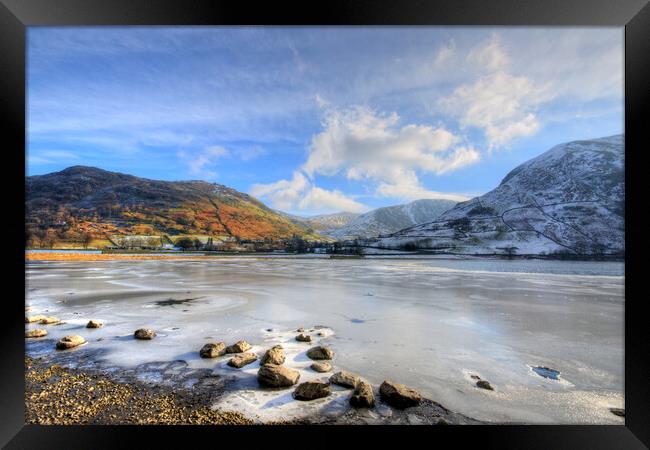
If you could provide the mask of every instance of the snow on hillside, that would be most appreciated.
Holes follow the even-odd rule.
[[[363,242],[366,246],[383,249],[421,250],[461,254],[488,254],[513,252],[517,254],[557,254],[564,253],[590,255],[624,253],[624,143],[622,135],[597,139],[571,142],[559,145],[512,170],[495,189],[484,195],[458,204],[437,219],[401,230],[387,237]]]
[[[323,234],[341,240],[376,237],[382,235],[391,233],[417,224],[434,220],[446,211],[454,206],[456,202],[445,200],[424,199],[401,205],[379,208],[353,218],[345,225],[337,229],[320,231]]]

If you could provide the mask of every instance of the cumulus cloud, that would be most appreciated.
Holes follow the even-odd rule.
[[[525,76],[513,75],[504,70],[508,65],[508,56],[500,46],[494,35],[489,42],[481,45],[469,52],[467,59],[478,63],[489,71],[474,82],[462,84],[456,88],[450,96],[441,99],[440,104],[446,112],[458,118],[461,128],[475,127],[483,130],[490,150],[506,145],[515,138],[533,135],[540,129],[540,122],[536,114],[537,107],[552,99],[553,95],[547,84],[540,84]]]
[[[348,197],[338,190],[326,190],[318,187],[299,171],[295,171],[291,180],[284,179],[273,183],[253,185],[250,191],[251,195],[270,202],[274,208],[286,211],[296,211],[317,213],[327,211],[338,211],[361,212],[368,211],[368,207]]]
[[[270,201],[277,208],[287,210],[305,210],[318,209],[359,212],[368,208],[338,191],[327,191],[316,186],[313,181],[317,175],[330,176],[341,175],[350,180],[369,182],[373,186],[375,195],[402,199],[435,198],[461,200],[468,199],[463,195],[430,191],[421,185],[417,172],[443,174],[477,162],[480,158],[480,153],[470,146],[462,145],[462,139],[442,127],[414,124],[400,125],[400,118],[396,113],[382,114],[367,108],[358,106],[345,109],[329,109],[325,112],[322,131],[312,137],[308,150],[308,159],[290,180],[281,180],[275,183],[254,185],[251,191],[253,195]]]
[[[400,125],[400,118],[396,113],[380,114],[363,106],[340,110],[331,110],[326,113],[323,123],[323,131],[315,135],[311,140],[308,158],[302,168],[310,177],[316,174],[331,175],[342,173],[349,179],[396,182],[395,178],[408,171],[420,170],[426,172],[440,174],[458,169],[479,159],[479,154],[473,148],[458,146],[460,139],[445,128],[414,124]]]
[[[438,192],[429,190],[422,186],[416,174],[412,171],[408,171],[402,175],[396,183],[381,182],[377,189],[377,193],[383,197],[395,198],[409,201],[421,199],[443,199],[457,201],[459,202],[467,200],[471,197],[463,194]]]

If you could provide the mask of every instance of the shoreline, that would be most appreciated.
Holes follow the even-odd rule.
[[[134,253],[130,252],[120,253],[86,253],[82,250],[44,251],[33,252],[26,250],[25,261],[103,261],[160,260],[209,260],[219,258],[239,257],[264,259],[270,258],[315,259],[339,259],[343,260],[354,259],[386,259],[407,260],[411,259],[418,260],[426,259],[437,260],[473,260],[496,261],[516,261],[529,260],[552,261],[599,262],[625,262],[625,258],[578,258],[553,258],[542,255],[519,255],[510,258],[497,255],[434,254],[428,253],[381,253],[352,257],[345,255],[338,255],[320,254],[303,254],[245,253],[215,253],[195,252],[163,253],[158,252],[152,253]]]
[[[378,397],[377,404],[390,409],[389,413],[378,414],[377,409],[351,408],[336,414],[323,414],[311,413],[306,416],[285,421],[264,421],[252,419],[239,412],[213,409],[213,404],[232,390],[224,377],[206,372],[192,388],[182,386],[140,381],[127,370],[105,371],[98,369],[66,367],[65,360],[54,362],[58,358],[25,356],[25,424],[54,425],[91,424],[98,425],[132,424],[139,425],[361,425],[370,424],[437,425],[460,424],[490,424],[448,410],[436,402],[423,398],[419,405],[401,410],[388,407]]]

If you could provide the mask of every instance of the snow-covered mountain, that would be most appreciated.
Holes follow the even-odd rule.
[[[293,221],[295,223],[308,228],[324,236],[328,236],[332,232],[344,226],[359,215],[358,213],[346,212],[342,212],[305,217],[286,213],[280,211],[276,211]]]
[[[506,175],[497,188],[482,196],[458,204],[435,220],[404,229],[384,238],[365,241],[366,246],[384,249],[422,250],[461,254],[488,254],[501,253],[530,254],[560,254],[564,253],[590,255],[624,253],[624,140],[622,134],[598,139],[569,142],[556,146],[537,157],[519,166]]]
[[[392,233],[413,225],[434,220],[446,211],[454,206],[456,202],[448,200],[424,199],[405,204],[379,208],[353,218],[346,224],[338,228],[327,230],[319,230],[320,233],[339,240],[346,240],[360,238],[369,238]]]

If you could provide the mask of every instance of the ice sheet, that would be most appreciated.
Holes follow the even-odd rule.
[[[184,360],[192,367],[240,377],[239,387],[215,407],[238,410],[263,420],[301,416],[317,409],[324,414],[346,408],[349,392],[337,390],[329,401],[297,402],[290,397],[291,389],[280,391],[259,390],[255,378],[258,362],[237,371],[225,365],[227,359],[209,360],[199,358],[198,351],[205,342],[221,340],[229,344],[245,338],[259,354],[277,342],[287,346],[288,366],[301,370],[301,381],[328,376],[310,371],[304,352],[310,345],[293,341],[296,327],[327,326],[328,333],[321,341],[335,349],[334,368],[353,371],[376,385],[389,378],[409,385],[450,409],[478,419],[499,422],[562,423],[623,423],[623,419],[610,413],[608,407],[623,407],[623,319],[624,305],[622,264],[544,261],[497,263],[456,260],[347,260],[237,257],[200,261],[106,261],[89,263],[41,262],[27,264],[27,304],[34,308],[28,314],[44,313],[62,318],[66,323],[47,327],[50,339],[69,334],[82,334],[93,347],[106,349],[109,363],[128,368],[146,362]],[[159,337],[151,341],[135,341],[131,334],[140,327],[155,328]],[[538,365],[561,371],[559,381],[543,378],[530,369]],[[490,382],[496,389],[490,392],[475,387],[472,373]],[[85,329],[88,319],[104,320],[104,328]],[[26,328],[43,326],[29,323]]]

